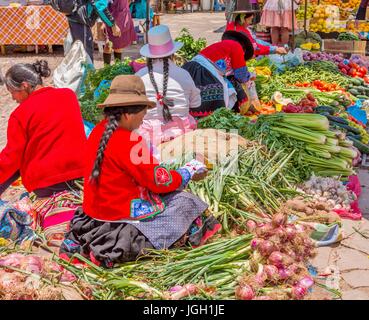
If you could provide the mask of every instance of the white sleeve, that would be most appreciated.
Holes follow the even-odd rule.
[[[191,86],[189,100],[189,108],[192,109],[197,108],[201,106],[201,100],[200,89],[197,88],[192,78],[190,76],[189,79],[189,85]]]

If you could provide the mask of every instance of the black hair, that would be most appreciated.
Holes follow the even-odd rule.
[[[154,87],[159,102],[162,103],[163,109],[163,117],[165,121],[172,121],[172,117],[169,108],[170,107],[174,106],[174,102],[166,97],[168,87],[169,75],[169,57],[165,57],[164,59],[163,57],[163,91],[161,99],[159,91],[158,86],[155,80],[153,70],[153,59],[149,58],[147,60],[147,65],[151,82]]]
[[[136,114],[144,110],[148,106],[139,105],[135,106],[115,107],[105,107],[104,112],[105,116],[108,121],[106,125],[105,130],[100,140],[99,146],[98,148],[96,157],[90,178],[91,181],[95,181],[99,178],[101,171],[101,166],[104,156],[104,152],[109,141],[112,135],[119,125],[119,123],[123,114]]]
[[[237,42],[241,45],[244,52],[244,60],[247,61],[253,57],[254,53],[254,49],[252,44],[248,37],[245,33],[236,31],[226,31],[222,36],[222,41],[225,40],[233,40]]]
[[[15,90],[19,90],[23,82],[27,82],[31,86],[32,90],[38,85],[43,85],[42,78],[50,77],[51,71],[46,60],[38,60],[32,64],[27,64],[19,63],[21,64],[16,64],[9,69],[6,73],[4,80],[5,84],[10,88]]]
[[[243,21],[241,21],[241,15],[243,14],[238,14],[235,18],[235,24],[241,25],[242,23],[243,25]],[[246,13],[245,16],[245,18],[248,18],[254,15],[254,13]]]

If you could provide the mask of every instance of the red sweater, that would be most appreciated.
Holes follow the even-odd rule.
[[[86,159],[86,165],[83,209],[87,215],[95,219],[109,221],[126,220],[139,220],[153,216],[163,211],[165,206],[158,194],[171,192],[176,190],[182,185],[182,176],[176,171],[171,171],[159,166],[157,160],[153,158],[143,139],[135,133],[119,128],[113,133],[105,149],[99,177],[97,181],[89,181],[100,141],[106,126],[106,119],[94,128],[87,142]]]
[[[73,91],[69,89],[57,89],[49,87],[45,87],[31,93],[28,99],[21,103],[11,114],[8,122],[7,139],[7,144],[0,154],[0,183],[4,182],[19,170],[24,184],[28,191],[51,186],[55,184],[83,177],[83,150],[86,140],[81,112],[77,98]]]
[[[213,44],[200,51],[200,54],[207,58],[216,65],[218,69],[224,73],[225,75],[234,74],[235,77],[239,82],[244,83],[249,80],[250,75],[247,69],[245,60],[244,59],[244,52],[242,47],[237,41],[231,40],[224,40]]]
[[[269,55],[271,52],[271,48],[268,46],[257,43],[255,39],[252,35],[250,31],[248,29],[241,25],[235,24],[235,22],[229,22],[226,27],[226,31],[232,30],[245,33],[248,37],[249,39],[252,43],[254,48],[255,56],[265,55]]]

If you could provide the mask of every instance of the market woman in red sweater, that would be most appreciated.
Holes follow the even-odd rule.
[[[222,41],[213,44],[205,48],[189,62],[182,67],[189,72],[201,94],[201,106],[195,109],[190,110],[190,114],[195,117],[201,117],[208,116],[218,108],[225,107],[238,111],[242,105],[247,102],[247,96],[242,86],[247,84],[252,77],[246,66],[246,61],[252,58],[254,53],[253,45],[247,36],[241,32],[233,31],[226,31],[222,37]]]
[[[249,39],[252,43],[254,48],[254,54],[257,58],[257,56],[273,54],[286,54],[287,52],[285,48],[281,47],[273,46],[263,41],[258,40],[251,32],[248,28],[252,22],[254,18],[255,12],[249,13],[242,13],[238,14],[234,17],[234,21],[227,22],[226,31],[236,31],[245,33]]]
[[[202,163],[194,160],[177,170],[169,170],[159,164],[157,160],[151,155],[146,143],[135,131],[140,127],[148,108],[152,108],[157,105],[146,97],[144,83],[139,76],[124,75],[116,77],[112,83],[109,96],[102,105],[106,118],[94,128],[87,142],[83,210],[78,210],[70,225],[70,229],[61,247],[61,256],[70,256],[76,252],[90,258],[94,263],[109,267],[116,263],[134,260],[148,248],[163,249],[188,239],[192,245],[199,245],[221,227],[213,217],[202,217],[208,205],[190,193],[182,191],[191,179],[202,178],[207,169]]]
[[[12,113],[8,121],[7,138],[7,144],[0,154],[0,195],[16,180],[21,176],[23,185],[30,192],[34,192],[38,198],[34,204],[39,225],[45,229],[46,236],[51,240],[56,239],[62,239],[66,227],[77,207],[73,200],[75,196],[71,192],[75,186],[73,181],[83,176],[83,151],[86,140],[81,112],[77,98],[73,91],[69,89],[58,89],[50,87],[43,87],[41,78],[49,76],[51,72],[46,61],[42,60],[32,64],[17,64],[11,67],[6,73],[3,81],[13,98],[19,105]],[[64,200],[68,195],[70,200]]]

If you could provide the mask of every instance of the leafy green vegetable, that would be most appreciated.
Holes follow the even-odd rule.
[[[183,28],[180,33],[180,34],[175,40],[183,43],[183,46],[177,53],[180,57],[187,61],[191,60],[193,57],[197,55],[200,51],[206,47],[207,43],[205,38],[200,38],[196,40],[194,38],[190,33],[187,28]]]
[[[129,65],[131,61],[130,58],[126,58],[122,61],[118,61],[112,65],[104,66],[106,67],[96,70],[89,70],[84,84],[85,91],[83,95],[79,98],[81,109],[82,115],[84,119],[91,122],[95,124],[101,120],[102,116],[102,110],[96,106],[101,103],[105,100],[108,95],[110,90],[106,89],[101,92],[99,98],[97,99],[94,98],[94,92],[103,80],[113,80],[116,76],[120,75],[129,74],[134,74],[133,68]]]
[[[342,32],[344,33],[340,33],[337,38],[338,41],[358,41],[360,40],[358,36],[355,34],[351,32]]]
[[[240,135],[243,136],[245,133],[249,124],[249,120],[248,118],[235,113],[227,108],[218,108],[212,115],[203,118],[198,121],[198,128],[208,128],[228,130],[233,129],[237,129]]]

